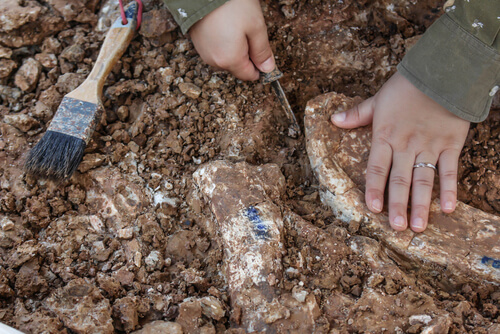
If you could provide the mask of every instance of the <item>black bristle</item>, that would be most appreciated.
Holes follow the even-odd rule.
[[[79,138],[53,131],[47,131],[34,148],[29,152],[28,157],[25,163],[24,168],[27,173],[36,176],[57,181],[68,179],[76,170],[82,159],[86,145],[85,141]]]

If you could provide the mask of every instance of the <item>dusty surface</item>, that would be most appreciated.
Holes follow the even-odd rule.
[[[319,185],[310,167],[303,137],[294,140],[285,136],[288,124],[269,86],[258,83],[244,83],[204,65],[187,37],[182,35],[159,0],[146,0],[143,26],[107,80],[104,95],[106,113],[74,178],[58,185],[25,176],[20,168],[29,149],[42,137],[64,95],[78,86],[90,72],[116,4],[94,0],[78,1],[5,0],[0,2],[0,269],[0,321],[28,333],[167,333],[244,333],[246,314],[235,303],[237,296],[251,295],[251,285],[242,293],[235,290],[228,266],[228,244],[224,241],[217,201],[229,203],[243,195],[248,186],[235,168],[226,172],[235,179],[233,188],[216,199],[205,196],[192,177],[202,164],[223,160],[227,163],[244,163],[249,169],[271,163],[275,177],[252,180],[261,187],[281,189],[276,195],[262,198],[274,210],[273,222],[282,221],[280,253],[273,295],[278,302],[268,301],[267,327],[278,332],[312,324],[316,333],[370,332],[375,333],[499,333],[500,292],[479,281],[445,288],[432,276],[421,275],[388,253],[385,245],[343,223],[319,198]],[[407,49],[441,12],[441,1],[319,1],[265,1],[263,5],[272,45],[280,68],[285,74],[282,84],[302,126],[306,101],[332,90],[350,96],[370,97],[392,73]],[[462,159],[460,200],[497,216],[498,212],[498,114],[494,112],[486,122],[473,126]]]

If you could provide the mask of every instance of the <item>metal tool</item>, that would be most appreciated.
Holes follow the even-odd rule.
[[[301,135],[301,131],[295,116],[291,108],[287,98],[278,80],[283,76],[283,73],[276,67],[272,72],[266,73],[261,72],[261,80],[263,84],[271,84],[285,112],[286,116],[291,123],[288,129],[288,137],[296,138]]]

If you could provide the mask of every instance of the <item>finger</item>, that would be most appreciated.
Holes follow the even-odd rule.
[[[406,152],[394,152],[393,157],[393,162],[390,175],[389,184],[389,220],[392,227],[398,231],[404,231],[407,227],[407,211],[410,188],[412,176],[412,167],[415,160],[414,155]]]
[[[367,125],[371,123],[373,119],[374,109],[374,98],[369,98],[353,108],[341,113],[333,114],[331,118],[332,123],[339,127],[349,129]]]
[[[410,228],[415,232],[422,232],[426,229],[428,221],[430,203],[431,201],[433,185],[434,185],[435,170],[428,167],[419,167],[413,169],[411,208]],[[435,165],[438,157],[430,157],[430,155],[421,154],[416,157],[415,162],[418,163],[423,162]]]
[[[250,58],[256,68],[263,72],[267,73],[272,71],[275,67],[275,61],[272,50],[269,43],[266,26],[264,22],[262,22],[254,29],[247,35],[249,48],[249,52]]]
[[[460,154],[460,150],[450,149],[441,153],[439,160],[440,191],[440,203],[443,212],[450,213],[454,211],[456,206],[457,192],[457,184],[458,162]]]
[[[249,48],[247,38],[243,35],[237,40],[233,40],[232,44],[224,44],[210,55],[212,57],[207,57],[206,62],[214,67],[226,70],[230,72],[239,79],[246,81],[251,81],[259,79],[259,72],[249,57]],[[243,46],[238,48],[237,46]]]
[[[229,65],[227,68],[234,76],[242,80],[247,81],[254,81],[259,79],[260,77],[259,71],[258,71],[253,63],[248,56],[242,57],[242,59]]]
[[[377,213],[382,211],[384,200],[384,191],[391,164],[392,154],[392,149],[388,143],[375,137],[372,144],[368,161],[366,177],[366,186],[365,199],[368,207],[372,212]]]

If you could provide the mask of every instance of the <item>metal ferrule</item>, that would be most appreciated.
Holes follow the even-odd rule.
[[[98,122],[102,115],[103,109],[102,105],[83,101],[68,97],[64,97],[48,129],[47,130],[65,134],[82,139],[88,144]]]

